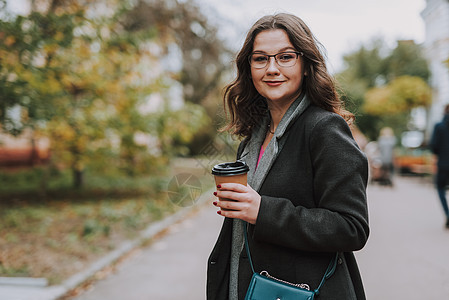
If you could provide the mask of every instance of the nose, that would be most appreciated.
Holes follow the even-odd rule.
[[[270,57],[268,63],[267,67],[266,72],[271,73],[279,73],[279,70],[278,65],[274,57]]]

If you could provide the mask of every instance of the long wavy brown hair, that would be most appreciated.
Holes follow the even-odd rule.
[[[303,78],[302,88],[312,104],[340,115],[350,124],[354,119],[354,115],[346,110],[337,92],[334,79],[328,72],[323,55],[320,50],[321,45],[314,36],[306,24],[299,18],[291,14],[282,13],[273,15],[268,15],[261,18],[252,26],[247,35],[244,43],[236,58],[237,76],[235,80],[225,87],[224,104],[229,121],[223,129],[241,137],[249,136],[260,121],[260,117],[267,114],[267,102],[257,91],[253,84],[251,77],[251,69],[248,58],[252,52],[255,38],[261,32],[266,30],[281,29],[285,31],[296,50],[303,53],[304,70],[307,75]]]

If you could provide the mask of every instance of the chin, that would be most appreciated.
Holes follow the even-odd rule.
[[[266,99],[270,100],[268,101],[277,102],[293,102],[295,98],[294,99],[291,97],[279,96],[275,96],[271,95],[273,96],[267,96]]]

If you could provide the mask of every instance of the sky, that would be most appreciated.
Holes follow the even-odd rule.
[[[247,31],[255,21],[263,15],[279,12],[287,12],[292,13],[303,19],[327,51],[328,67],[332,74],[344,68],[342,56],[358,49],[362,44],[367,45],[376,37],[381,37],[387,42],[389,46],[394,47],[398,39],[411,39],[418,43],[424,42],[424,23],[420,15],[426,4],[426,0],[192,0],[199,5],[212,24],[217,25],[219,35],[227,41],[232,49],[236,51],[242,46]],[[11,10],[22,11],[26,0],[9,0],[8,5]],[[187,0],[177,0],[182,2]]]
[[[232,48],[238,50],[243,43],[247,31],[257,19],[266,14],[281,12],[293,13],[304,20],[316,37],[324,46],[327,52],[329,70],[333,73],[339,71],[343,66],[343,55],[356,50],[362,45],[368,45],[376,36],[384,39],[390,47],[395,47],[397,40],[406,39],[411,39],[418,43],[423,43],[425,30],[424,23],[420,15],[426,4],[426,0],[193,0],[198,3],[210,18],[212,23],[217,23],[220,35],[230,42]]]

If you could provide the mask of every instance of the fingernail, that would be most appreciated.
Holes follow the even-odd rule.
[[[217,185],[217,188],[221,188],[221,185]]]
[[[221,215],[221,211],[217,211],[217,214]]]
[[[216,196],[217,194],[217,192],[212,193]]]
[[[212,205],[217,206],[217,202],[216,201],[212,203],[214,204]]]

